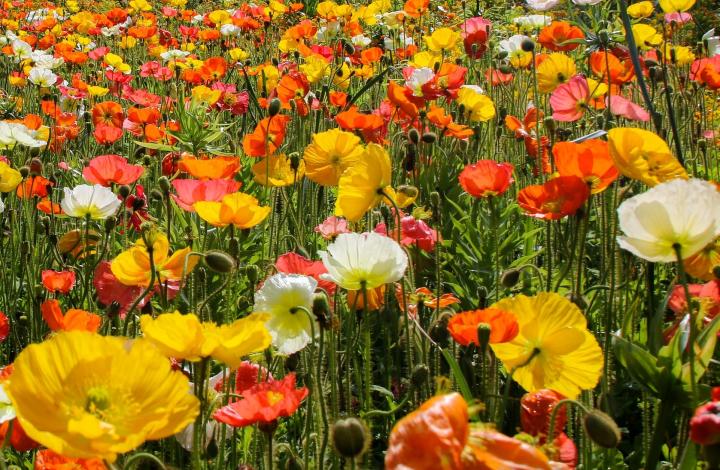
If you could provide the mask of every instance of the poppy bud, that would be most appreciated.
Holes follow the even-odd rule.
[[[268,108],[268,115],[272,117],[278,114],[280,110],[281,106],[281,101],[277,98],[273,98],[270,102]]]
[[[410,144],[406,146],[406,153],[405,158],[403,162],[403,166],[404,170],[408,172],[412,172],[415,168],[416,154],[415,145]]]
[[[343,46],[345,54],[348,55],[353,55],[355,52],[355,48],[351,43],[347,41],[342,41],[344,42]]]
[[[162,192],[157,189],[153,189],[150,193],[150,198],[154,200],[158,200],[159,201],[163,199],[163,195]]]
[[[27,166],[22,166],[19,170],[20,173],[22,178],[27,178],[30,173],[30,168]]]
[[[247,265],[245,268],[245,273],[247,277],[250,284],[254,286],[257,282],[259,277],[259,270],[258,266],[254,265]]]
[[[299,364],[299,360],[300,360],[299,354],[295,353],[290,355],[285,359],[284,364],[285,369],[290,372],[295,372],[297,369]]]
[[[108,318],[113,318],[119,315],[121,309],[121,305],[116,301],[112,301],[110,305],[108,306],[106,310],[106,314]]]
[[[515,268],[511,268],[502,273],[500,281],[503,286],[507,288],[511,288],[515,286],[519,282],[520,276],[520,270]]]
[[[416,145],[419,143],[420,137],[418,130],[414,128],[411,128],[408,133],[408,137],[410,141],[411,142]]]
[[[111,233],[115,227],[117,222],[116,218],[114,216],[110,216],[105,219],[104,224],[104,228],[106,233]]]
[[[432,207],[436,209],[440,207],[441,201],[441,199],[440,194],[436,191],[434,191],[430,193],[430,200]]]
[[[414,387],[419,387],[427,381],[429,374],[429,369],[427,365],[423,364],[419,364],[414,367],[411,377],[411,381]]]
[[[503,60],[508,56],[508,52],[504,50],[501,50],[500,52],[499,50],[495,56],[495,58],[498,60]]]
[[[205,253],[204,257],[206,265],[212,270],[219,273],[229,273],[234,271],[237,267],[236,261],[228,254],[223,251],[217,250],[212,250]]]
[[[319,292],[314,294],[313,300],[312,309],[313,314],[318,321],[321,327],[326,328],[326,329],[330,327],[329,318],[330,308],[327,296],[324,292]]]
[[[120,196],[124,199],[126,199],[130,194],[130,187],[127,185],[122,185],[118,188],[118,192]]]
[[[356,458],[363,454],[367,449],[370,443],[370,437],[369,432],[365,424],[357,418],[351,417],[345,419],[341,419],[335,422],[332,427],[332,443],[337,453],[346,458]]]
[[[479,323],[477,328],[478,342],[480,351],[485,352],[489,343],[491,332],[491,326],[486,323]]]
[[[600,410],[594,409],[585,415],[583,422],[583,427],[588,437],[596,444],[604,448],[616,448],[621,440],[621,432],[614,420],[608,415]]]
[[[403,195],[409,199],[411,199],[416,198],[419,192],[419,191],[416,186],[408,185],[400,185],[397,189],[398,193]]]
[[[148,155],[144,155],[144,156],[142,160],[142,164],[147,167],[151,166],[153,162],[151,157]]]
[[[556,125],[555,120],[551,117],[546,117],[543,122],[546,129],[547,129],[549,133],[553,133],[555,131]]]
[[[436,343],[441,344],[446,344],[449,337],[447,326],[450,315],[446,312],[431,324],[428,332],[430,336]]]
[[[720,265],[714,266],[712,271],[715,278],[720,279]]]
[[[38,175],[42,174],[43,170],[43,163],[37,158],[33,158],[30,162],[30,171],[32,175]]]
[[[532,52],[535,48],[535,42],[528,38],[524,39],[521,43],[521,49],[526,52]]]
[[[168,194],[171,188],[170,183],[167,177],[165,176],[161,176],[158,180],[158,185],[163,192],[163,193]]]
[[[608,31],[604,30],[600,30],[598,34],[598,39],[601,44],[605,45],[609,44],[610,38]]]
[[[290,168],[295,172],[297,172],[300,166],[300,164],[301,160],[299,155],[297,152],[293,152],[289,157],[290,163]]]
[[[508,74],[512,73],[512,67],[506,64],[503,64],[498,67],[498,69],[499,71],[504,74]]]
[[[435,133],[431,132],[427,132],[422,135],[422,141],[427,144],[431,144],[433,143],[437,140],[437,136]]]
[[[571,292],[567,294],[566,293],[566,298],[572,302],[579,308],[582,310],[586,309],[588,305],[587,300],[580,294],[576,294]]]

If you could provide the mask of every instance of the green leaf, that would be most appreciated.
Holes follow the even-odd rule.
[[[169,145],[157,143],[144,142],[138,141],[134,141],[135,144],[141,147],[150,149],[155,150],[159,150],[163,151],[172,152],[178,150],[174,147]]]
[[[657,359],[646,350],[639,346],[626,340],[620,336],[614,335],[612,340],[614,353],[620,363],[628,372],[633,379],[641,386],[656,396],[661,398],[665,391],[663,371],[657,367]]]
[[[461,393],[467,402],[471,401],[473,398],[470,388],[457,362],[450,352],[444,349],[441,349],[441,352],[451,369],[452,373],[459,388]]]

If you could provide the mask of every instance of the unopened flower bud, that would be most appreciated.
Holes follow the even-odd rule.
[[[162,191],[166,194],[169,193],[171,186],[169,181],[167,177],[165,176],[161,176],[158,180],[158,185]]]
[[[535,48],[535,43],[531,39],[527,38],[521,42],[521,49],[526,52],[532,52]]]
[[[320,326],[327,329],[331,326],[329,321],[330,315],[330,307],[329,302],[327,296],[324,292],[318,292],[314,294],[312,306],[312,310],[313,314],[318,321]]]
[[[408,138],[412,143],[416,145],[419,143],[420,139],[420,135],[417,129],[413,128],[411,128],[408,133]]]
[[[512,67],[506,64],[503,64],[498,67],[498,69],[499,71],[504,74],[508,74],[512,73]]]
[[[351,417],[345,419],[341,419],[335,422],[332,427],[332,440],[333,446],[337,453],[343,457],[353,459],[362,455],[367,449],[370,443],[370,434],[365,424],[357,418]]]
[[[153,189],[150,193],[150,198],[154,200],[158,200],[159,201],[163,199],[163,195],[162,192],[157,189]]]
[[[268,108],[268,115],[272,117],[278,114],[280,110],[281,106],[281,101],[277,98],[273,98],[270,102]]]
[[[124,199],[125,199],[129,196],[131,191],[129,186],[127,185],[120,185],[118,189],[118,194]]]
[[[43,170],[43,164],[41,160],[37,158],[33,158],[30,162],[29,166],[31,174],[34,175],[38,175],[42,174]]]
[[[116,218],[114,216],[110,216],[106,218],[104,222],[104,226],[105,232],[109,234],[113,231],[116,226],[117,222]]]
[[[245,274],[247,277],[250,284],[254,286],[257,282],[259,277],[259,270],[258,266],[254,265],[247,265],[245,268]]]
[[[521,271],[516,268],[511,268],[502,273],[500,281],[503,286],[509,289],[515,286],[519,282],[520,278]]]
[[[441,199],[440,194],[436,191],[434,191],[430,193],[430,200],[432,207],[436,209],[440,207],[441,201]]]
[[[19,170],[20,173],[22,178],[26,178],[29,176],[30,172],[30,168],[27,166],[22,166]]]
[[[419,364],[414,367],[411,377],[411,381],[414,387],[419,387],[423,385],[427,381],[429,374],[429,369],[427,365],[423,364]]]
[[[483,352],[487,351],[487,346],[489,343],[491,332],[491,326],[486,323],[480,323],[477,328],[478,342],[479,349]]]
[[[583,420],[583,427],[588,437],[596,444],[604,448],[616,448],[621,440],[621,432],[614,420],[609,415],[599,410],[595,409],[586,414]]]
[[[433,132],[427,132],[422,135],[422,141],[427,144],[431,144],[433,143],[437,140],[437,136],[438,135]]]
[[[237,267],[235,259],[223,251],[217,250],[211,250],[206,252],[204,256],[205,264],[212,270],[219,273],[229,273],[234,271]]]

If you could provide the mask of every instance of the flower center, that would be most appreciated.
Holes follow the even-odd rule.
[[[270,405],[270,406],[274,406],[276,404],[284,398],[284,395],[281,393],[272,391],[268,391],[270,392],[267,392],[267,398]]]
[[[107,410],[111,404],[111,398],[109,392],[104,387],[91,387],[87,393],[85,404],[85,409],[87,412],[97,416],[101,415],[103,411]]]

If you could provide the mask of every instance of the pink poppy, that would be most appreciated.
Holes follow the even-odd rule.
[[[176,179],[172,181],[172,185],[177,193],[171,196],[177,205],[188,212],[196,212],[192,206],[195,202],[202,201],[220,201],[225,195],[236,192],[240,189],[241,183],[233,180],[203,180],[203,181],[192,179]]]
[[[129,185],[137,181],[144,172],[144,167],[140,165],[135,165],[129,164],[125,158],[119,155],[110,154],[98,156],[92,159],[84,169],[82,174],[85,180],[93,184],[98,184],[108,187],[113,183],[121,185]]]
[[[466,54],[470,57],[477,59],[481,57],[486,52],[492,23],[488,20],[481,17],[475,17],[466,20],[461,26],[464,46]]]
[[[579,120],[583,115],[590,97],[590,91],[585,77],[580,75],[576,75],[567,82],[557,87],[550,97],[550,104],[553,111],[552,118],[558,121],[565,122],[573,122]]]
[[[438,239],[438,235],[436,231],[428,226],[422,219],[416,219],[411,215],[401,217],[401,243],[406,246],[416,243],[419,248],[427,252],[431,252],[434,248],[435,244]],[[397,239],[397,234],[394,230],[389,235],[385,223],[380,223],[375,228],[375,232]]]
[[[119,282],[112,272],[110,267],[111,263],[108,261],[102,261],[95,270],[93,280],[93,285],[96,290],[99,302],[106,306],[110,306],[113,302],[117,302],[120,306],[120,317],[124,318],[130,307],[142,293],[144,289],[138,286],[127,286]],[[139,308],[143,307],[151,295],[137,303]]]
[[[97,47],[88,53],[88,55],[92,60],[96,60],[96,61],[100,60],[110,51],[110,47]]]
[[[681,25],[690,22],[693,18],[691,14],[687,12],[673,12],[671,13],[666,13],[664,17],[666,23],[670,23],[674,22]]]
[[[340,234],[345,233],[349,233],[348,223],[346,219],[333,216],[330,216],[324,220],[321,224],[315,227],[314,231],[322,236],[325,240],[332,240]]]
[[[627,119],[646,122],[650,120],[650,115],[644,108],[621,96],[617,95],[613,95],[606,98],[606,103],[610,108],[612,114],[623,117]]]

